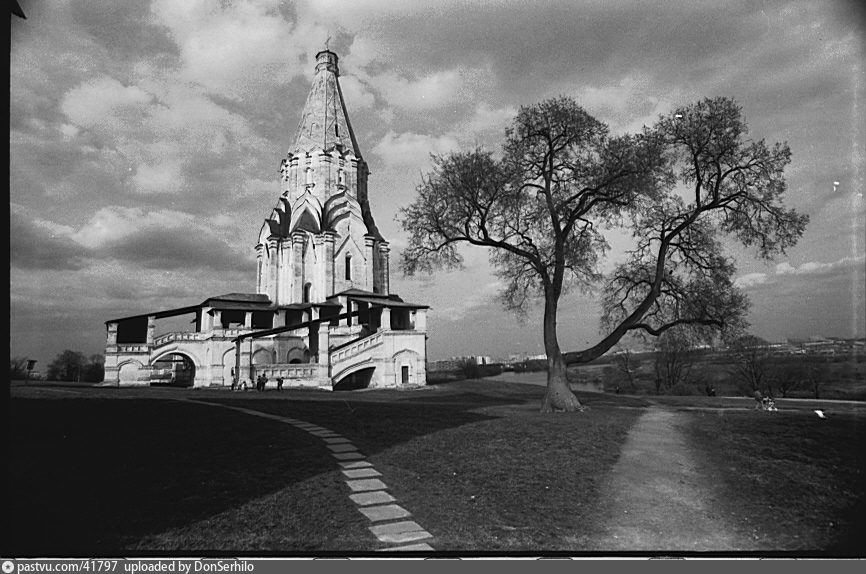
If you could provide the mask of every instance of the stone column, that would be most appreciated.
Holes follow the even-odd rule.
[[[365,275],[364,280],[364,288],[369,291],[375,291],[374,282],[374,270],[375,266],[374,257],[374,249],[375,239],[371,236],[365,235],[364,238]]]
[[[391,310],[387,307],[383,307],[382,309],[380,330],[386,331],[391,329]]]
[[[252,329],[252,312],[250,311],[246,311],[244,317],[244,325],[245,329]]]
[[[278,242],[279,254],[279,261],[280,269],[278,274],[279,278],[279,285],[278,298],[272,302],[278,305],[292,303],[293,274],[293,270],[291,262],[292,256],[292,242],[291,238],[283,238]]]
[[[234,382],[238,383],[242,380],[241,373],[241,340],[239,339],[235,341],[235,357],[234,378]]]
[[[286,180],[282,185],[282,192],[286,193],[297,187],[299,156],[289,155],[287,159],[288,161],[288,172]]]
[[[292,302],[303,302],[303,252],[305,236],[302,232],[295,232],[292,235],[293,262],[292,260],[293,274]]]
[[[112,322],[106,324],[106,348],[104,366],[104,382],[118,384],[119,380],[118,358],[117,335],[118,324]]]
[[[262,278],[262,274],[264,251],[264,245],[260,243],[256,246],[257,262],[256,290],[257,293],[263,293]]]
[[[268,240],[269,259],[268,276],[268,285],[267,294],[272,301],[277,301],[278,296],[279,284],[278,278],[279,272],[279,255],[277,249],[278,245],[278,241],[275,237]]]
[[[221,310],[213,310],[213,317],[212,322],[214,331],[222,331],[223,327],[221,319]]]
[[[324,296],[328,297],[334,294],[335,290],[334,263],[335,233],[330,232],[323,233],[324,280]]]
[[[318,332],[318,363],[324,365],[329,365],[329,330],[326,325],[322,325]]]
[[[117,332],[118,324],[114,322],[108,322],[107,325],[106,351],[108,352],[110,349],[116,352],[117,340]]]
[[[207,307],[201,308],[201,332],[209,332],[213,330],[213,317],[210,312],[211,308]]]
[[[152,348],[154,343],[155,327],[155,316],[148,316],[148,323],[147,328],[146,343],[148,347]]]
[[[240,341],[241,357],[240,363],[243,367],[242,370],[237,370],[239,380],[247,380],[250,384],[254,384],[254,377],[252,359],[252,349],[253,339],[250,337]]]
[[[415,312],[415,320],[414,331],[426,331],[427,327],[427,309],[417,309]]]
[[[379,245],[379,256],[380,254],[379,262],[380,292],[384,294],[389,294],[389,258],[390,248],[388,242],[381,242]]]
[[[320,179],[322,183],[321,202],[324,204],[330,194],[332,187],[331,167],[332,159],[329,152],[323,151],[319,153],[319,161],[318,166]]]

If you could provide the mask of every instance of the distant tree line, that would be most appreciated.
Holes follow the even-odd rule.
[[[101,382],[104,378],[104,356],[97,354],[87,356],[80,352],[69,350],[64,350],[51,361],[47,367],[46,372],[46,380],[59,381],[92,382]],[[24,379],[27,375],[27,368],[28,358],[14,357],[10,359],[10,379]]]

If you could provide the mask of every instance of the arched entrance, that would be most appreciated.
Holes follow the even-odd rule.
[[[305,348],[295,347],[290,350],[287,354],[287,358],[286,362],[291,364],[308,363],[310,362],[310,354],[309,350]]]
[[[195,373],[195,366],[192,360],[188,356],[178,353],[171,353],[160,358],[152,364],[150,382],[151,386],[166,386],[191,387],[194,385]]]
[[[142,365],[139,363],[134,361],[130,361],[120,365],[118,376],[119,385],[141,384],[144,382],[138,380],[142,375]]]
[[[352,373],[334,384],[332,389],[335,391],[355,390],[367,388],[371,382],[375,367],[369,367]]]
[[[233,382],[233,377],[236,364],[236,356],[234,347],[223,354],[223,385],[227,387],[231,386]]]

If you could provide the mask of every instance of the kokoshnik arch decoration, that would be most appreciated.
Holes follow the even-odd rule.
[[[273,386],[280,377],[285,385],[329,389],[426,385],[426,306],[408,303],[389,291],[389,245],[376,227],[368,196],[368,171],[350,124],[339,83],[338,56],[329,50],[318,52],[314,78],[295,136],[279,171],[281,193],[257,234],[256,293],[233,293],[207,298],[201,304],[107,321],[105,385],[185,384],[191,386],[230,386],[234,383],[252,383],[263,374]],[[192,315],[193,330],[156,335],[156,321],[182,315]]]

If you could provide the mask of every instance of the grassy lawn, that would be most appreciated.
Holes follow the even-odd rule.
[[[327,427],[349,438],[382,473],[391,493],[433,537],[437,551],[512,553],[554,551],[581,552],[575,544],[601,530],[598,495],[616,461],[629,429],[650,403],[664,403],[666,398],[578,394],[588,410],[579,414],[540,415],[541,386],[465,380],[414,391],[239,393],[211,390],[147,389],[83,389],[77,394],[33,388],[12,392],[10,462],[12,535],[4,538],[0,552],[18,556],[274,554],[365,553],[381,548],[352,502],[340,471],[321,441],[288,425],[229,410],[164,399],[186,397],[294,417]],[[863,413],[847,412],[821,421],[804,402],[798,410],[764,413],[750,412],[748,402],[704,397],[676,397],[666,407],[687,410],[689,438],[716,482],[728,512],[750,522],[771,550],[849,549],[855,533],[862,532],[864,459],[858,447],[865,439]]]
[[[848,412],[832,413],[824,420],[808,410],[768,412],[741,410],[712,412],[691,411],[687,436],[708,467],[707,473],[715,477],[721,500],[738,501],[737,507],[731,509],[740,525],[750,529],[754,538],[772,541],[772,549],[816,551],[838,556],[864,556],[864,534],[866,530],[866,441],[866,417]]]
[[[294,427],[222,409],[164,400],[126,400],[92,399],[39,400],[15,399],[11,409],[11,459],[9,517],[10,530],[2,545],[6,555],[114,555],[145,551],[219,550],[224,548],[326,551],[342,547],[346,540],[342,533],[365,534],[364,517],[346,505],[345,489],[323,445]],[[311,499],[330,508],[326,520],[309,523],[299,521]],[[228,515],[236,527],[229,532],[220,531],[221,518]],[[146,536],[152,542],[149,547],[139,544]],[[190,524],[205,524],[189,530]]]

